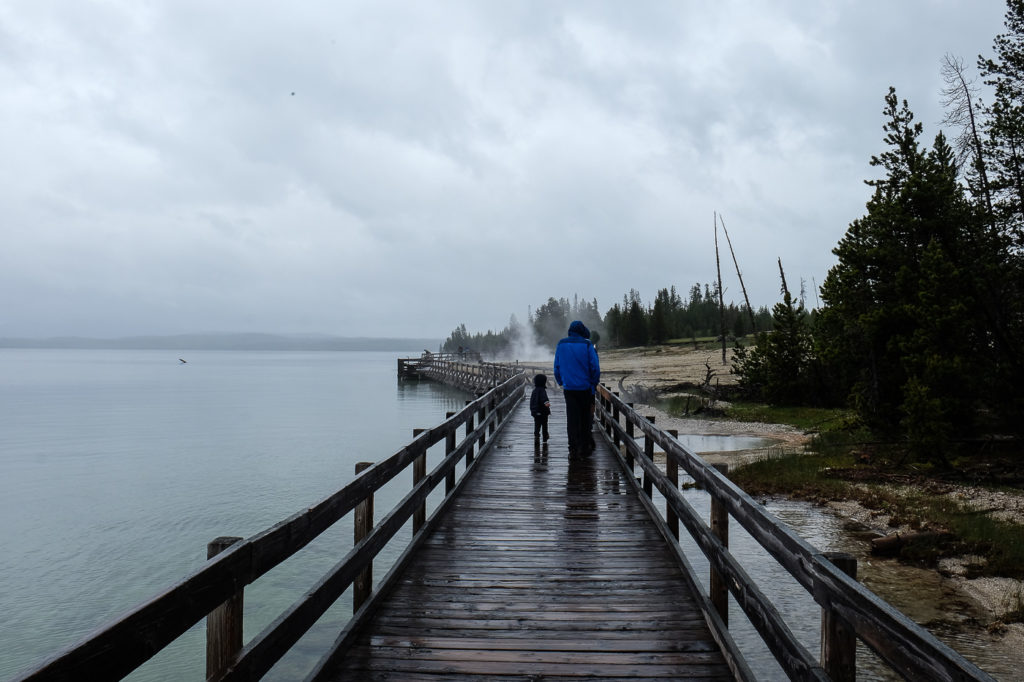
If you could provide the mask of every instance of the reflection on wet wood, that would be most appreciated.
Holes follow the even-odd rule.
[[[322,671],[321,679],[459,680],[464,679],[731,679],[730,671],[701,614],[680,569],[601,438],[595,456],[579,462],[568,462],[561,400],[553,400],[551,442],[534,447],[530,413],[521,406],[471,480],[386,598],[334,667]]]

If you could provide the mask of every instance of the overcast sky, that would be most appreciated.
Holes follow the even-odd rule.
[[[497,329],[554,296],[596,298],[603,313],[633,287],[650,303],[659,288],[714,281],[714,211],[723,216],[755,307],[779,300],[778,257],[782,258],[791,287],[819,285],[835,259],[830,252],[869,199],[870,156],[882,151],[883,97],[891,84],[908,100],[931,143],[942,119],[940,62],[945,52],[961,56],[971,68],[1003,29],[1004,2],[993,0],[694,1],[522,2],[277,2],[4,0],[0,16],[0,336],[175,334],[193,332],[322,333],[349,336],[445,336],[461,322],[472,331]],[[743,300],[728,251],[722,253],[726,300]]]

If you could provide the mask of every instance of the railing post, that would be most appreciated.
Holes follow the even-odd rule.
[[[357,504],[354,514],[354,543],[357,544],[373,530],[373,493]],[[372,591],[372,560],[364,570],[357,575],[353,583],[353,613],[357,611],[369,597]],[[354,469],[357,475],[374,464],[370,462],[357,462]]]
[[[646,457],[652,464],[654,460],[654,439],[645,434],[645,444],[644,448]],[[643,475],[643,489],[648,498],[651,498],[653,493],[653,480],[645,468]],[[654,425],[655,422],[655,416],[646,416],[647,421]]]
[[[726,627],[728,626],[728,586],[726,580],[712,567],[710,571],[709,588],[709,596],[711,601]],[[729,544],[729,515],[726,507],[713,493],[711,498],[710,529],[727,550]],[[728,472],[728,464],[721,463],[711,465],[723,475]]]
[[[617,401],[613,405],[613,418],[617,426],[620,424],[620,409]],[[620,438],[618,430],[616,429],[613,434],[613,442],[617,449],[620,444]],[[613,395],[618,396],[619,392],[614,392]]]
[[[629,441],[635,441],[635,434],[634,423],[627,414],[626,423],[626,434]],[[627,445],[626,452],[626,462],[632,476],[634,471],[634,460],[632,450]],[[631,408],[633,408],[634,403],[626,403]]]
[[[500,418],[500,415],[495,415],[496,418],[491,421],[488,428],[488,432],[491,436],[495,433],[497,426],[497,422]],[[488,413],[493,414],[496,410],[496,399],[493,395],[489,403]]]
[[[678,490],[679,484],[678,465],[675,459],[670,456],[666,448],[666,476],[673,488]],[[679,536],[679,520],[677,515],[666,497],[666,522],[672,535],[678,540]],[[666,430],[673,438],[678,439],[678,430],[674,429]]]
[[[224,669],[230,662],[234,660],[242,648],[243,630],[243,612],[244,590],[241,586],[235,594],[207,615],[206,677],[210,678]],[[242,537],[223,536],[215,539],[209,543],[207,550],[209,560],[236,543],[242,541]]]
[[[470,434],[475,430],[474,421],[475,413],[471,411],[466,422],[466,437],[469,438]],[[474,459],[474,445],[471,444],[467,450],[466,462],[467,469]],[[470,405],[472,401],[466,400],[466,406]]]
[[[427,460],[426,451],[425,451],[413,461],[413,486],[415,486],[426,477]],[[413,534],[418,533],[425,523],[426,515],[426,503],[422,502],[413,514]],[[413,438],[415,439],[427,429],[417,428],[413,430]]]
[[[456,476],[455,467],[453,466],[446,476],[445,489],[445,496],[449,495],[455,487],[456,481]],[[454,429],[446,435],[445,455],[446,457],[452,453],[456,448],[456,433]],[[446,420],[450,419],[454,416],[455,412],[446,412]]]
[[[479,420],[481,427],[484,427],[488,414],[488,409],[486,404],[481,404],[479,412]],[[483,428],[479,442],[478,453],[486,444],[488,432],[487,428]]]
[[[821,665],[834,682],[853,682],[856,678],[856,635],[844,620],[834,611],[823,608],[821,624]],[[825,557],[846,574],[855,579],[857,575],[857,559],[850,554],[842,552],[826,552]]]
[[[606,388],[606,392],[602,393],[602,403],[603,407],[602,416],[602,422],[605,427],[605,432],[608,437],[611,437],[613,433],[613,429],[610,418],[611,404],[610,394],[608,393]]]

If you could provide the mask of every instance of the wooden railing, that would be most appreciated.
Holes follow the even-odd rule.
[[[403,378],[420,378],[420,367],[425,367],[433,362],[483,363],[481,353],[474,351],[465,351],[461,353],[433,353],[425,350],[420,356],[401,358],[397,359],[398,367],[398,377]]]
[[[217,680],[256,679],[264,675],[353,583],[353,617],[344,632],[349,632],[372,601],[372,560],[398,531],[413,518],[412,540],[378,587],[382,592],[408,559],[434,521],[444,512],[472,469],[476,457],[489,447],[489,440],[524,395],[524,380],[518,374],[488,391],[438,426],[423,431],[394,455],[366,467],[351,483],[318,503],[249,538],[220,538],[209,545],[210,561],[188,577],[18,679],[25,680],[81,680],[122,679],[209,614],[207,678]],[[251,641],[241,646],[242,590],[355,510],[356,515],[354,546],[338,564]],[[372,523],[373,493],[412,465],[414,474],[412,490],[376,524]],[[444,441],[445,457],[429,474],[425,472],[427,449]],[[444,480],[445,497],[426,521],[426,498]],[[457,476],[457,464],[464,459],[466,464],[461,477]],[[464,437],[458,443],[458,430],[465,426]]]
[[[431,354],[412,360],[399,360],[400,365],[399,374],[403,374],[402,363],[415,363],[415,373],[419,376],[461,388],[471,392],[480,393],[488,390],[514,376],[523,374],[523,369],[517,365],[508,363],[466,362],[450,355]]]
[[[659,521],[664,539],[675,548],[679,560],[689,566],[677,539],[680,521],[708,559],[712,574],[703,608],[710,624],[727,624],[727,590],[731,593],[786,674],[798,680],[855,680],[855,637],[860,639],[894,670],[908,679],[931,680],[992,680],[992,678],[848,575],[855,572],[855,564],[841,568],[828,556],[807,543],[722,474],[603,386],[598,388],[598,415],[605,437],[613,443],[623,466],[632,472],[638,463],[643,475],[641,483],[632,475],[631,482],[645,493],[642,497],[654,518]],[[731,516],[823,607],[821,661],[811,654],[796,638],[775,607],[728,550],[728,523]],[[712,498],[712,525],[705,524],[679,491],[678,470],[682,467]],[[663,473],[652,459],[655,445],[666,453],[666,469]],[[652,494],[655,487],[665,499],[664,518],[654,506]],[[644,436],[642,447],[633,436],[639,431]]]

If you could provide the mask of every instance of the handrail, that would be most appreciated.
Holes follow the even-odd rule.
[[[417,361],[417,373],[438,381],[472,391],[484,391],[503,382],[511,376],[523,374],[524,368],[509,363],[469,362],[451,360],[436,356],[423,357]]]
[[[466,459],[462,480],[471,472],[475,445],[484,453],[488,435],[496,432],[525,391],[521,375],[513,375],[437,426],[427,430],[392,455],[371,466],[342,489],[260,533],[229,547],[178,583],[130,611],[15,680],[122,679],[241,590],[311,542],[418,459],[423,458],[430,447],[444,440],[453,444],[459,427],[467,425],[463,443],[449,452],[431,475],[419,481],[405,498],[323,578],[302,598],[249,643],[227,669],[212,674],[219,680],[263,676],[299,637],[325,612],[421,505],[442,480],[451,480],[459,460]]]
[[[439,505],[424,527],[424,531],[413,538],[403,553],[394,563],[388,573],[381,581],[377,591],[372,594],[353,616],[336,639],[334,644],[307,676],[305,682],[313,682],[323,679],[324,671],[329,670],[345,657],[362,627],[375,612],[379,603],[392,589],[405,568],[412,559],[422,539],[436,526],[447,510],[448,505],[455,499],[458,489],[465,484],[467,476],[463,476],[453,493],[448,495]],[[500,414],[508,414],[525,393],[525,386],[521,382],[518,391],[492,407]],[[440,482],[444,473],[444,462],[427,477]],[[488,425],[482,423],[478,430],[482,432]]]
[[[423,479],[387,514],[379,521],[371,532],[354,546],[345,557],[337,564],[302,598],[294,604],[243,648],[236,661],[212,680],[257,679],[267,672],[316,621],[411,517],[415,511],[473,446],[502,414],[507,414],[523,392],[521,384],[507,396],[455,451],[449,454],[428,476]],[[416,439],[430,443],[433,437],[428,429]],[[445,429],[435,429],[438,433],[445,434]]]
[[[839,617],[857,636],[897,672],[912,679],[992,681],[992,677],[835,566],[825,555],[805,541],[718,471],[670,435],[641,416],[605,386],[599,386],[598,413],[607,438],[624,442],[625,454],[615,448],[622,465],[631,471],[633,459],[640,464],[646,476],[645,489],[649,497],[651,486],[656,487],[666,500],[666,508],[682,521],[715,570],[726,578],[727,587],[787,674],[797,679],[830,679],[811,654],[798,642],[768,598],[764,596],[731,554],[686,501],[676,485],[652,461],[653,446],[640,447],[632,435],[637,427],[647,442],[661,446],[668,460],[683,468],[746,529],[749,534],[806,589],[823,609]],[[626,427],[618,422],[621,414]]]
[[[457,352],[424,352],[414,360],[420,360],[437,359],[447,361],[482,361],[482,356],[480,352],[471,350],[465,350],[461,353]]]

